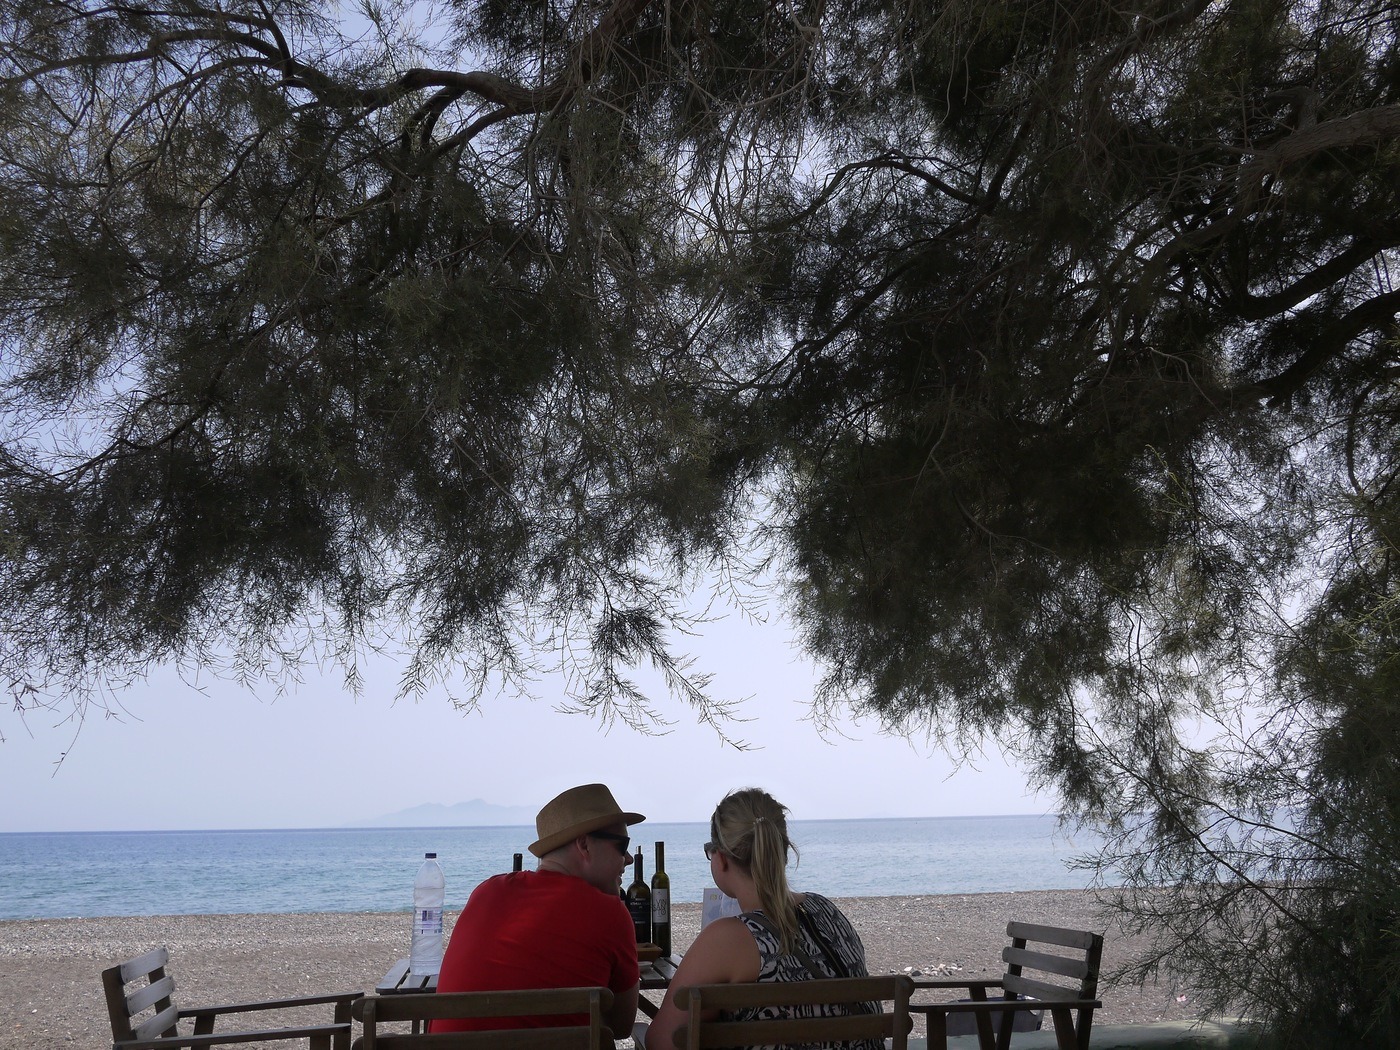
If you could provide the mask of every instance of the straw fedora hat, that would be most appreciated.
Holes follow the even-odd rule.
[[[569,789],[556,796],[539,811],[536,821],[538,839],[528,847],[533,856],[541,857],[580,836],[621,821],[628,825],[642,822],[645,818],[642,814],[622,811],[608,788],[602,784],[588,784]]]

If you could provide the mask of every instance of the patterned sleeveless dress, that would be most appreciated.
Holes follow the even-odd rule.
[[[798,944],[820,971],[813,974],[807,964],[795,955],[782,953],[776,933],[760,912],[745,912],[739,916],[754,937],[760,956],[759,982],[788,982],[838,976],[819,945],[813,942],[806,929],[798,925]],[[815,893],[806,893],[800,908],[847,970],[847,977],[868,976],[864,948],[859,936],[848,920],[830,900]],[[844,1016],[851,1012],[845,1005],[819,1004],[811,1006],[750,1008],[734,1012],[733,1020],[755,1020],[779,1017]],[[782,1050],[885,1050],[882,1040],[861,1040],[841,1043],[817,1043],[786,1046]]]

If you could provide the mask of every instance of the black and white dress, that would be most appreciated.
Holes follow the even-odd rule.
[[[782,952],[776,930],[761,911],[745,912],[739,916],[754,937],[760,956],[759,982],[790,982],[837,976],[868,977],[864,947],[859,936],[846,917],[830,900],[815,893],[806,893],[799,908],[844,968],[845,974],[836,972],[821,945],[815,943],[804,923],[798,924],[798,945],[807,957],[806,962],[796,954]],[[733,1020],[754,1020],[784,1017],[845,1016],[852,1012],[843,1004],[817,1004],[808,1006],[754,1008],[736,1011]],[[861,1040],[852,1042],[807,1044],[792,1050],[885,1050],[882,1040]],[[876,1012],[880,1007],[872,1004],[871,1011]]]

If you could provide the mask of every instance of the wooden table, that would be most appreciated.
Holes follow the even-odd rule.
[[[401,958],[396,961],[390,969],[375,986],[375,993],[381,995],[409,994],[423,992],[436,992],[438,975],[436,972],[426,975],[409,974],[410,958]],[[414,1021],[411,1027],[412,1034],[418,1034],[420,1030],[419,1022]]]
[[[681,958],[679,954],[664,956],[650,962],[640,963],[641,975],[640,986],[643,992],[650,990],[659,990],[664,994],[675,974]],[[643,994],[639,998],[639,1009],[649,1017],[655,1019],[660,1003],[654,1003]]]
[[[437,974],[419,975],[409,973],[409,958],[400,958],[376,984],[375,991],[379,995],[407,994],[421,992],[437,992]],[[674,954],[640,963],[640,986],[642,991],[665,991],[674,976],[681,956]],[[649,1018],[655,1018],[660,1003],[654,1003],[644,994],[639,997],[639,1009]]]
[[[398,959],[387,973],[376,983],[375,990],[376,994],[385,995],[436,991],[438,974],[434,973],[424,976],[409,973],[410,960],[406,958]]]

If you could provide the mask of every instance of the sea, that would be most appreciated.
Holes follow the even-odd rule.
[[[535,837],[533,827],[473,827],[0,833],[0,919],[209,914],[410,911],[412,882],[425,852],[436,852],[446,875],[448,909],[459,908],[474,885],[494,873],[510,870],[513,853],[524,853],[527,868],[534,865],[526,847]],[[1085,888],[1090,876],[1070,863],[1098,845],[1090,835],[1070,835],[1053,815],[792,821],[788,831],[799,853],[789,868],[790,884],[835,898]],[[653,872],[655,842],[662,840],[673,902],[699,902],[710,878],[702,847],[708,836],[707,823],[648,823],[632,828],[634,846],[642,847],[646,879]]]

